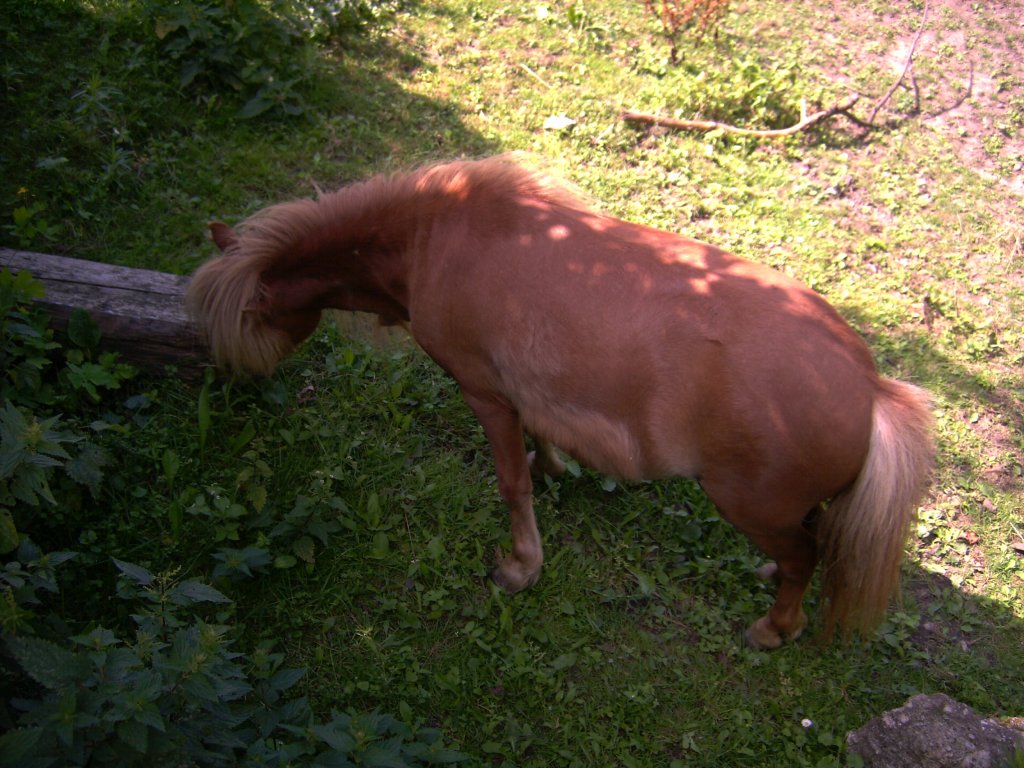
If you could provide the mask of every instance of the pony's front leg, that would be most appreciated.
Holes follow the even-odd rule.
[[[532,506],[532,481],[524,442],[522,424],[517,412],[509,406],[487,396],[476,396],[463,389],[463,395],[481,424],[492,450],[498,481],[499,491],[509,510],[511,524],[512,550],[491,573],[492,580],[511,594],[533,585],[539,577],[543,559],[542,546]]]

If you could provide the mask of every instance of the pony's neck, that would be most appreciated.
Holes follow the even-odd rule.
[[[264,272],[262,278],[274,309],[279,312],[310,311],[328,309],[359,311],[377,314],[384,325],[404,324],[409,321],[408,264],[421,219],[415,216],[397,216],[384,205],[353,205],[351,190],[343,190],[324,197],[303,212],[305,220],[301,236],[293,240],[287,248],[287,255]]]
[[[275,206],[258,215],[252,229],[263,238],[261,249],[271,257],[261,274],[273,310],[304,312],[330,308],[377,313],[385,325],[409,322],[409,279],[415,263],[429,255],[430,234],[451,214],[459,210],[465,219],[467,209],[488,217],[487,223],[475,222],[478,227],[492,231],[508,224],[508,207],[520,205],[523,200],[580,208],[579,200],[543,177],[497,157],[479,161],[460,161],[428,167],[414,173],[389,177],[380,176],[321,197],[317,202],[305,201]]]

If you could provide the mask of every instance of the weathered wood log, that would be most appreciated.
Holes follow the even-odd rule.
[[[65,334],[69,318],[77,307],[86,310],[102,332],[101,348],[117,352],[128,362],[151,369],[174,363],[187,378],[197,374],[209,359],[208,352],[200,334],[185,312],[183,300],[188,278],[155,271],[117,266],[59,256],[0,248],[0,269],[6,268],[14,272],[27,271],[45,286],[45,296],[38,302],[51,313],[53,328],[58,335]]]

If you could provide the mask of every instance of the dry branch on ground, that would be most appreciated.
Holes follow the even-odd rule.
[[[672,118],[634,111],[626,110],[621,113],[622,119],[631,122],[659,125],[672,128],[710,132],[716,130],[736,135],[769,138],[793,135],[838,114],[842,114],[860,123],[849,111],[861,97],[855,93],[845,101],[837,104],[830,108],[806,115],[797,124],[781,129],[747,129],[716,121],[689,120]]]
[[[925,0],[918,31],[911,45],[904,65],[900,74],[887,91],[876,103],[868,119],[863,121],[852,112],[852,108],[860,98],[860,94],[855,94],[829,108],[808,115],[803,107],[800,122],[788,127],[779,129],[756,129],[744,128],[716,121],[680,119],[623,109],[620,116],[624,121],[655,125],[684,130],[691,130],[708,132],[717,130],[728,134],[761,138],[774,138],[794,135],[837,115],[843,115],[861,127],[872,129],[876,127],[874,122],[877,115],[906,77],[911,67],[915,52],[926,25],[929,8],[929,0]]]

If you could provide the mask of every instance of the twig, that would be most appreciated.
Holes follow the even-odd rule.
[[[553,86],[545,80],[536,72],[524,63],[520,62],[519,67],[545,87],[550,90]]]
[[[715,121],[685,120],[626,110],[621,113],[622,120],[692,130],[708,131],[719,130],[729,134],[765,138],[789,136],[804,130],[820,122],[841,113],[859,123],[849,111],[860,98],[859,94],[854,94],[845,101],[825,110],[806,115],[796,124],[783,129],[746,129]]]
[[[875,106],[867,122],[869,125],[873,125],[876,115],[882,107],[891,97],[904,78],[911,65],[916,48],[925,28],[929,7],[929,0],[925,0],[920,26],[909,51],[903,68],[899,77],[892,85],[887,92]]]

